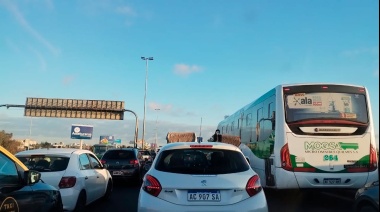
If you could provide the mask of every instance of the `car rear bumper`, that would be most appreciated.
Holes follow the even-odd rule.
[[[63,207],[64,211],[73,211],[75,208],[77,200],[79,195],[79,191],[73,188],[67,188],[65,189],[60,189],[62,199]]]
[[[234,204],[217,206],[215,205],[205,206],[183,205],[174,204],[164,200],[158,198],[151,195],[140,189],[140,192],[138,200],[138,212],[157,212],[184,211],[182,212],[191,211],[198,211],[221,212],[233,211],[246,212],[267,212],[268,208],[266,198],[264,192],[261,192],[253,197],[244,200]]]
[[[113,179],[139,179],[140,177],[140,173],[139,169],[132,169],[116,170],[110,169],[109,171]],[[120,174],[115,174],[116,172],[120,172]]]

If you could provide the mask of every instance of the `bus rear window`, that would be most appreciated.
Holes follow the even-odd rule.
[[[316,119],[341,119],[364,123],[368,123],[368,116],[367,105],[365,95],[361,94],[339,93],[322,92],[318,93],[297,93],[285,95],[285,100],[286,120],[288,123],[305,120]]]

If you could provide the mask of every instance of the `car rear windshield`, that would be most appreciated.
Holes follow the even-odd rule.
[[[175,173],[186,174],[225,174],[242,172],[246,171],[250,168],[248,163],[245,158],[240,152],[228,150],[204,149],[192,149],[187,149],[167,150],[161,153],[156,164],[155,168],[160,171]]]
[[[102,159],[113,160],[125,160],[136,159],[136,158],[135,154],[133,150],[109,150],[103,155]]]
[[[67,157],[58,156],[50,155],[33,155],[29,156],[17,156],[17,158],[23,162],[28,168],[32,170],[36,170],[40,172],[53,172],[66,170],[67,167],[69,162],[69,158]]]
[[[149,151],[138,151],[143,155],[151,155]]]

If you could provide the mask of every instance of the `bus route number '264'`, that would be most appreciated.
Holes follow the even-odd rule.
[[[338,161],[338,155],[324,155],[323,158],[324,161]]]

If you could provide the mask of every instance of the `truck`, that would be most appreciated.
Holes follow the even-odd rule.
[[[167,143],[182,142],[195,142],[196,140],[196,134],[193,132],[168,132],[167,136],[166,137]]]
[[[101,158],[108,149],[116,148],[114,147],[116,146],[109,144],[94,144],[93,147],[93,151],[96,156],[100,159],[101,159]]]

